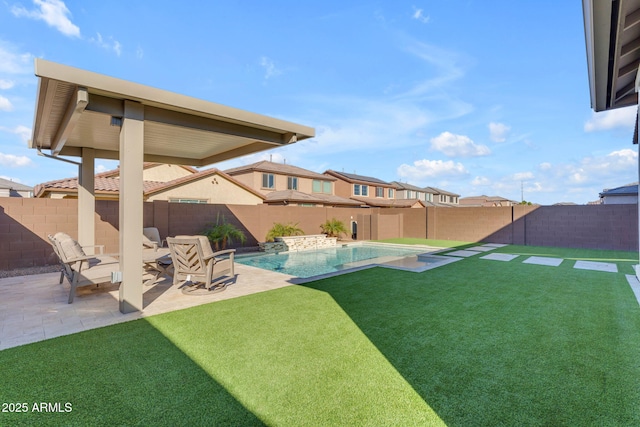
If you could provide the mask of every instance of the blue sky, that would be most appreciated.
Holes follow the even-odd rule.
[[[634,108],[594,114],[590,108],[581,2],[541,0],[534,2],[491,0],[390,1],[314,2],[275,1],[155,2],[29,0],[0,2],[0,176],[29,185],[75,175],[77,168],[37,156],[27,145],[32,125],[37,82],[32,65],[36,57],[315,127],[316,138],[285,147],[210,166],[224,169],[270,158],[319,172],[329,169],[441,188],[466,196],[485,194],[520,200],[523,188],[525,200],[543,204],[596,201],[601,190],[637,181],[637,149],[632,143]],[[114,168],[117,162],[96,160],[98,171]]]

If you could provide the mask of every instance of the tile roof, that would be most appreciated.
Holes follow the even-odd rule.
[[[351,198],[372,207],[396,207],[409,208],[414,206],[418,204],[425,207],[425,202],[417,199],[394,199],[372,198],[352,196]]]
[[[32,187],[6,179],[0,178],[0,188],[3,189],[11,189],[17,191],[31,191]]]
[[[635,195],[639,194],[638,193],[638,182],[634,183],[628,184],[627,185],[611,189],[606,189],[600,193],[600,197],[609,196]]]
[[[425,188],[418,187],[414,185],[406,183],[404,183],[396,181],[392,181],[391,184],[395,185],[398,189],[403,190],[410,190],[415,191],[426,192]]]
[[[119,168],[118,168],[96,174],[95,177],[114,177],[119,176]],[[143,164],[143,169],[147,169],[158,166],[162,165],[161,163],[145,162]],[[191,166],[181,165],[176,165],[192,173],[196,173],[199,171]]]
[[[166,182],[154,181],[143,181],[143,187],[144,195],[146,196],[197,180],[212,176],[217,174],[230,181],[264,200],[264,195],[239,182],[232,177],[215,168],[211,168],[203,171],[197,171],[192,174]],[[53,189],[68,190],[72,192],[76,192],[78,188],[78,178],[67,178],[48,182],[37,185],[34,192],[36,197],[39,197],[44,191]],[[119,193],[119,177],[104,176],[105,173],[95,175],[94,185],[95,191],[101,193],[109,193],[114,195]]]
[[[265,203],[295,202],[298,203],[316,203],[328,205],[353,206],[362,206],[363,203],[354,200],[343,198],[338,196],[319,193],[310,194],[301,192],[294,190],[284,190],[282,191],[278,191],[270,192],[266,197]]]
[[[261,161],[255,163],[225,170],[225,173],[231,176],[253,171],[260,172],[278,173],[278,174],[317,179],[321,179],[335,181],[335,178],[328,177],[325,175],[295,166],[266,161]]]
[[[324,174],[329,174],[350,182],[363,182],[368,183],[379,184],[393,187],[393,184],[389,183],[373,177],[334,171],[335,170],[327,170]]]
[[[425,191],[429,192],[433,194],[440,194],[454,196],[461,196],[458,194],[439,189],[435,187],[425,187]]]

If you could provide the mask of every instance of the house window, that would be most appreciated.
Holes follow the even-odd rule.
[[[287,189],[292,190],[298,190],[298,179],[297,177],[293,177],[289,176],[287,182]]]
[[[262,188],[267,188],[271,189],[275,188],[275,181],[274,176],[273,174],[263,173],[262,176]]]
[[[208,203],[208,199],[197,199],[177,198],[169,198],[169,202],[172,203],[179,203],[200,204],[204,204]]]
[[[393,199],[394,197],[394,189],[390,188],[389,190],[388,188],[388,197],[389,199]]]
[[[312,183],[312,192],[316,193],[320,193],[331,194],[331,182],[329,181],[317,180],[313,180]]]
[[[411,190],[407,190],[407,199],[412,199],[413,197],[413,191]]]
[[[353,189],[353,194],[357,196],[359,196],[361,194],[360,187],[362,187],[358,184],[354,184]]]
[[[382,187],[376,187],[376,197],[380,198],[384,197],[384,188]]]
[[[362,196],[368,196],[368,186],[366,185],[362,185],[361,188],[361,192]]]

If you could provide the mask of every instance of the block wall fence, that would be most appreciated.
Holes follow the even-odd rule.
[[[208,224],[219,218],[232,223],[245,232],[247,240],[243,247],[256,248],[274,222],[295,223],[308,234],[320,234],[320,225],[332,217],[341,220],[349,230],[353,221],[357,221],[357,240],[371,240],[403,237],[526,245],[634,251],[638,251],[638,214],[636,205],[556,206],[522,206],[491,208],[446,208],[430,207],[421,209],[383,208],[338,208],[275,206],[170,204],[164,201],[153,201],[144,204],[144,226],[156,226],[162,237],[179,235],[200,234]],[[77,239],[77,200],[68,199],[0,198],[0,270],[53,264],[57,262],[46,236],[62,230]],[[96,244],[105,245],[105,252],[118,252],[118,201],[96,201],[95,230]],[[350,234],[342,239],[350,240]]]

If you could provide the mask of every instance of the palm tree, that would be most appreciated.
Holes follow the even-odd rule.
[[[276,237],[294,236],[299,235],[303,235],[304,231],[298,227],[298,223],[293,224],[293,223],[284,224],[282,223],[274,223],[272,228],[268,232],[266,236],[266,242],[273,242]]]
[[[325,223],[320,225],[321,231],[329,237],[340,237],[341,234],[347,234],[347,231],[343,222],[334,218],[330,219],[332,220],[327,220]]]
[[[210,223],[204,233],[213,244],[216,250],[225,249],[228,243],[233,244],[235,240],[244,243],[246,242],[246,237],[243,231],[239,229],[231,223],[228,223],[223,215],[221,220],[220,214],[218,214],[215,223]]]

